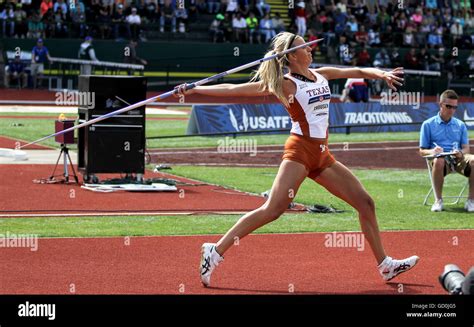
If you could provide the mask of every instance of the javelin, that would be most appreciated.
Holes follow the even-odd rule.
[[[69,128],[44,137],[19,147],[21,148],[38,143],[52,137],[56,136],[76,130],[106,119],[116,115],[156,101],[162,100],[178,92],[175,88],[173,90],[128,106],[103,115]],[[297,50],[314,44],[323,40],[323,38],[317,39],[269,56],[254,61],[229,70],[206,78],[193,83],[187,84],[185,90],[192,89],[196,87],[219,79],[223,77],[246,69],[276,58],[279,58],[287,54]]]

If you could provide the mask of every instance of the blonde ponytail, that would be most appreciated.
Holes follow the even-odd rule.
[[[283,90],[283,76],[284,78],[283,68],[289,63],[285,55],[284,57],[277,58],[263,62],[259,67],[258,70],[254,72],[254,76],[252,77],[251,82],[262,81],[264,90],[273,93],[287,108],[289,105],[289,101],[285,96]],[[295,35],[288,32],[282,32],[275,36],[272,41],[272,51],[267,52],[266,57],[270,56],[283,51],[289,48],[295,39]]]

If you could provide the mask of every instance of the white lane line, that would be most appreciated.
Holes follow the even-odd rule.
[[[278,233],[254,233],[247,236],[250,237],[275,236],[294,236],[292,235],[300,236],[323,235],[335,233],[339,234],[356,233],[363,233],[360,231],[329,231],[325,232],[300,232]],[[474,229],[444,229],[440,230],[382,230],[381,233],[439,233],[449,233],[462,231],[467,232],[473,232],[474,234]],[[219,237],[223,234],[218,233],[216,234],[204,234],[182,235],[178,234],[162,235],[128,235],[128,237],[133,238],[155,238],[178,237]],[[68,237],[42,237],[40,236],[38,237],[44,240],[61,240],[88,239],[92,240],[109,239],[114,239],[123,240],[124,236],[102,236],[90,237],[86,236]]]

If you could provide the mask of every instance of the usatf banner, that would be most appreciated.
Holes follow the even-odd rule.
[[[416,106],[404,105],[383,105],[379,103],[333,103],[330,107],[329,119],[331,132],[346,132],[346,128],[333,128],[337,126],[353,126],[351,132],[402,132],[419,131],[422,124],[410,124],[414,123],[420,123],[438,113],[439,109],[439,103],[421,103]],[[197,134],[262,130],[286,129],[291,128],[291,120],[287,112],[281,104],[251,104],[247,105],[194,105],[186,134]],[[474,129],[474,103],[460,103],[454,116],[466,122],[468,129]],[[364,126],[366,125],[379,125],[377,126]]]
[[[193,107],[187,131],[187,134],[200,134],[211,133],[262,130],[287,129],[291,127],[291,120],[288,114],[282,105],[278,104],[254,104],[242,105],[195,105]]]

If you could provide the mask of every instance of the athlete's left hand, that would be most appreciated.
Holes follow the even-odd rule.
[[[387,84],[392,90],[397,91],[397,86],[402,86],[403,84],[404,78],[399,76],[404,74],[404,68],[402,67],[398,67],[393,70],[389,72],[384,72],[383,77]]]

